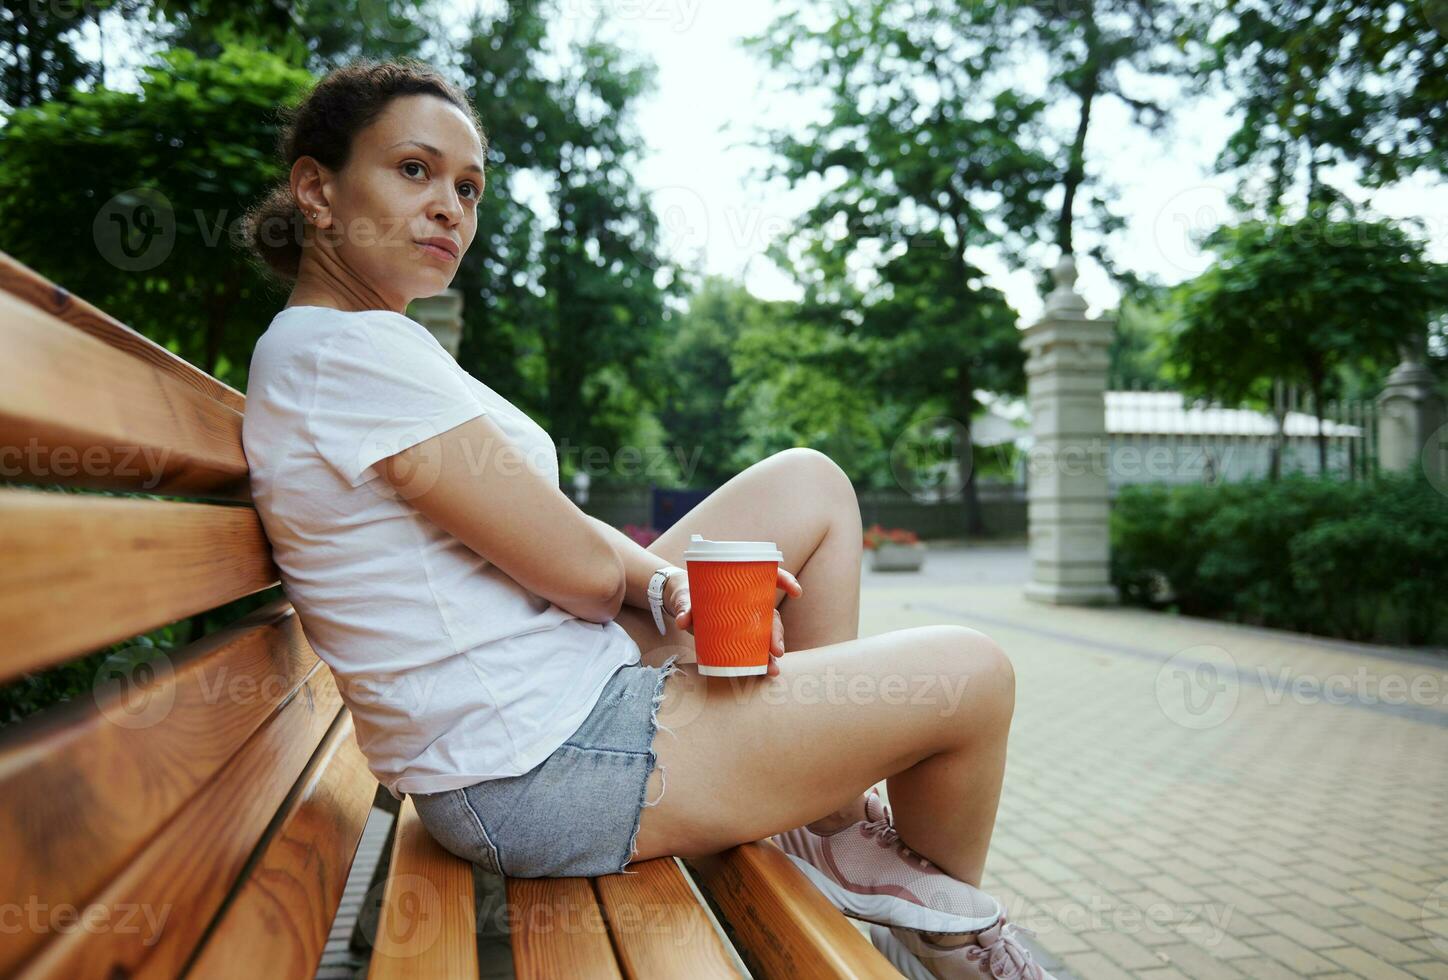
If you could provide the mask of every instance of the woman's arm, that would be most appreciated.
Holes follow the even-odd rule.
[[[402,499],[503,571],[517,583],[581,619],[604,624],[616,617],[624,599],[624,570],[613,546],[558,487],[550,476],[535,470],[492,419],[483,414],[380,461],[378,469]]]
[[[648,610],[647,588],[652,575],[659,569],[671,564],[661,556],[649,551],[620,531],[590,515],[584,515],[602,531],[624,566],[626,583],[624,600],[625,604]],[[665,595],[665,611],[673,609],[672,595]],[[669,582],[672,591],[681,581],[677,576]]]

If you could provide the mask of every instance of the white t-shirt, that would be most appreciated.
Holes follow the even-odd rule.
[[[556,448],[547,433],[520,410],[463,370],[422,325],[399,313],[296,306],[281,310],[258,341],[251,362],[243,434],[253,496],[291,602],[312,648],[331,667],[354,718],[359,745],[377,779],[394,795],[438,792],[529,771],[578,729],[617,668],[641,661],[639,647],[618,623],[591,624],[533,593],[409,505],[376,470],[376,462],[485,413],[523,453],[527,465],[558,483]]]

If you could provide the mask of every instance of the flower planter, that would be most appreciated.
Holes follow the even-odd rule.
[[[923,543],[901,544],[890,542],[881,542],[871,552],[871,568],[875,571],[917,571],[921,569],[926,555],[926,547]]]

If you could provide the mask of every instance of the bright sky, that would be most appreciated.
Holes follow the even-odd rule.
[[[781,180],[768,185],[754,177],[768,162],[768,154],[751,146],[761,126],[800,126],[820,113],[819,96],[785,91],[767,79],[765,66],[739,48],[739,38],[762,31],[779,7],[767,0],[558,0],[562,13],[553,36],[556,45],[585,32],[598,14],[607,15],[614,40],[658,64],[658,89],[639,106],[637,123],[647,150],[636,178],[651,194],[664,231],[663,245],[675,258],[711,272],[742,279],[754,294],[771,299],[794,298],[799,289],[762,254],[767,244],[816,197],[817,185],[787,190]],[[1226,199],[1233,180],[1211,173],[1211,164],[1232,127],[1224,98],[1217,93],[1179,109],[1169,133],[1155,137],[1130,124],[1126,111],[1113,99],[1098,103],[1087,148],[1088,176],[1106,180],[1116,190],[1116,208],[1128,223],[1111,244],[1117,260],[1139,273],[1174,282],[1198,273],[1208,264],[1192,237],[1232,217]],[[1448,262],[1448,183],[1423,178],[1373,194],[1373,206],[1385,214],[1426,220],[1434,258]],[[1008,268],[991,254],[969,253],[1029,324],[1042,309],[1032,268]],[[1083,258],[1079,287],[1095,312],[1115,305],[1118,296],[1102,268]],[[125,88],[130,59],[125,38],[107,39],[107,62],[120,65],[109,82]],[[503,0],[452,0],[460,28],[474,8],[490,9]],[[1052,120],[1072,126],[1076,105],[1057,106]],[[1055,250],[1043,249],[1032,259],[1043,266],[1054,264]],[[81,49],[90,58],[97,54],[93,32]],[[367,9],[386,10],[386,0],[371,0]],[[546,208],[546,199],[538,193],[534,205]],[[1023,89],[1037,81],[1023,78]]]

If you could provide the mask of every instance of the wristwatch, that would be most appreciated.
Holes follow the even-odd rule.
[[[664,624],[662,604],[664,589],[670,575],[686,571],[676,566],[668,565],[657,570],[651,578],[647,590],[649,604],[655,623],[661,636],[666,634],[666,628]]]

